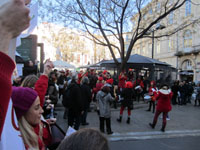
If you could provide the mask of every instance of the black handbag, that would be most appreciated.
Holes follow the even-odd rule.
[[[50,150],[54,150],[58,147],[61,142],[65,137],[65,132],[56,124],[54,124],[50,126],[51,130],[52,140],[51,144],[47,146]]]

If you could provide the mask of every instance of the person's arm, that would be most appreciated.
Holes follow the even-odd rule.
[[[11,52],[9,52],[9,44],[12,38],[17,36],[24,30],[29,26],[29,10],[25,5],[24,0],[11,0],[0,6],[0,90],[1,94],[0,107],[0,137],[1,135],[7,110],[12,91],[11,78],[13,72],[15,67],[15,65],[11,58],[7,55],[10,53],[13,54],[14,50]]]
[[[49,98],[51,101],[51,103],[56,104],[58,100],[57,94],[57,90],[55,90],[55,86],[50,86],[48,92]]]
[[[53,67],[53,63],[49,60],[48,59],[45,63],[44,67],[44,71],[43,75],[41,75],[39,79],[37,81],[35,85],[35,91],[37,91],[38,95],[40,98],[40,104],[42,108],[44,104],[44,100],[45,96],[48,86],[48,75],[51,71]]]

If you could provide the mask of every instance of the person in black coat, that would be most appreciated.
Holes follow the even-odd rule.
[[[70,98],[68,104],[68,125],[72,127],[73,127],[74,124],[74,129],[78,130],[79,129],[81,116],[83,113],[84,108],[84,104],[82,100],[82,94],[80,86],[77,84],[78,78],[78,77],[77,75],[73,76],[71,82],[68,87],[70,91]]]
[[[56,79],[56,75],[55,72],[51,72],[50,75],[48,83],[47,96],[48,94],[50,101],[51,99],[51,104],[52,104],[56,105],[58,101],[58,91],[55,84]]]
[[[177,81],[175,81],[171,88],[171,89],[173,93],[172,100],[172,104],[175,105],[177,104],[177,99],[179,88],[179,82]]]
[[[63,94],[64,90],[64,86],[66,79],[65,72],[63,71],[61,71],[61,75],[58,77],[57,84],[59,87],[59,99]]]
[[[84,111],[82,115],[81,116],[81,121],[82,125],[88,125],[90,124],[86,121],[87,115],[87,113],[89,109],[91,100],[92,100],[92,94],[91,89],[89,85],[89,81],[88,77],[85,76],[85,78],[84,76],[81,82],[81,88],[82,96],[82,100],[84,103],[84,107],[83,111]]]
[[[122,91],[121,96],[123,99],[121,102],[120,115],[120,117],[116,120],[119,122],[123,121],[122,120],[122,117],[124,109],[127,107],[128,107],[128,114],[127,123],[130,124],[130,121],[131,111],[133,108],[133,101],[132,99],[134,95],[133,86],[132,82],[128,81],[127,83],[126,81],[125,87]]]
[[[181,82],[180,83],[179,90],[180,94],[179,105],[186,105],[186,98],[187,88],[187,84],[186,86],[185,81]]]

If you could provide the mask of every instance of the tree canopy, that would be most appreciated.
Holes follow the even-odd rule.
[[[41,4],[46,9],[42,11],[48,12],[49,16],[43,16],[44,19],[50,19],[51,21],[63,23],[63,25],[81,30],[88,33],[88,34],[83,35],[99,44],[108,47],[113,58],[115,62],[120,68],[122,71],[125,67],[125,65],[130,56],[133,47],[136,42],[140,39],[145,37],[149,37],[147,34],[151,29],[156,28],[156,25],[161,22],[167,16],[172,12],[180,8],[187,0],[154,0],[150,1],[144,0],[72,0],[67,1],[59,0],[54,0],[48,2],[46,1]],[[171,31],[158,36],[156,37],[168,36],[173,34],[185,27],[198,21],[199,21],[199,17],[198,19],[189,21],[178,26]],[[125,40],[124,33],[129,32],[131,36],[129,45],[127,49],[125,49]],[[122,63],[117,62],[115,51],[116,49],[120,56]],[[146,21],[147,13],[151,13],[148,11],[152,11],[152,15],[147,14],[151,17]],[[118,44],[112,43],[113,39],[118,42],[116,43]],[[99,36],[104,37],[99,39]],[[134,27],[132,26],[134,22]]]

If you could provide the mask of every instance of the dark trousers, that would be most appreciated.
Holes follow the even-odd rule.
[[[140,102],[138,101],[140,101],[141,93],[137,93],[136,96],[136,101]]]
[[[84,111],[84,112],[81,116],[81,123],[84,123],[82,124],[86,123],[87,113],[88,113],[88,109],[87,109],[85,110]]]
[[[186,95],[183,93],[181,93],[180,100],[180,104],[182,105],[186,104]]]
[[[153,106],[153,114],[155,111],[155,101],[149,101],[149,107],[148,111],[151,111],[152,104]]]
[[[79,129],[80,123],[81,115],[74,114],[74,113],[69,110],[68,115],[68,126],[69,126],[73,127],[74,125],[74,129],[77,130]]]
[[[111,122],[110,118],[99,117],[100,123],[100,130],[101,132],[105,132],[104,129],[104,122],[106,122],[106,128],[107,132],[111,132],[112,131],[111,128]]]
[[[177,95],[174,94],[172,97],[172,103],[173,105],[177,104],[177,100],[175,99],[177,99]]]
[[[157,122],[157,120],[160,114],[163,113],[163,119],[162,128],[164,128],[165,129],[167,121],[166,120],[168,112],[167,114],[167,112],[163,112],[156,110],[156,111],[153,121],[153,126],[155,126]]]
[[[63,89],[59,88],[59,99],[63,94],[64,89],[62,88]]]

